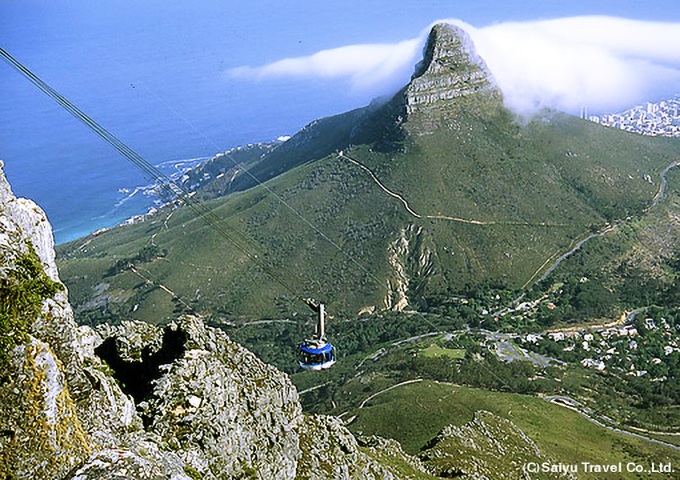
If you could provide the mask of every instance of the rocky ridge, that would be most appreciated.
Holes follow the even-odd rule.
[[[337,115],[313,121],[283,143],[274,143],[230,151],[207,162],[185,177],[194,179],[184,186],[213,185],[200,191],[202,195],[220,195],[256,185],[253,176],[263,182],[303,163],[320,159],[352,145],[370,144],[378,151],[396,151],[407,134],[421,135],[431,133],[442,125],[442,119],[451,121],[462,112],[475,115],[502,107],[502,94],[484,61],[477,53],[470,37],[462,28],[446,23],[439,23],[432,28],[423,52],[423,59],[416,65],[410,82],[393,96],[374,100],[370,105]],[[260,152],[258,159],[249,155],[253,152]],[[242,164],[242,168],[234,168],[235,163]]]
[[[431,472],[439,477],[469,479],[507,479],[519,478],[519,472],[523,472],[521,478],[550,478],[571,479],[576,478],[571,474],[530,474],[522,471],[522,466],[532,462],[538,464],[549,460],[540,450],[535,442],[510,421],[486,411],[479,410],[475,414],[473,420],[462,426],[447,426],[425,447],[419,456]]]
[[[441,124],[442,119],[452,118],[463,111],[472,109],[472,113],[477,113],[480,108],[495,108],[502,105],[502,94],[484,61],[476,52],[473,42],[467,33],[459,27],[445,23],[434,25],[429,35],[423,54],[423,60],[416,65],[414,75],[403,93],[410,130],[419,134],[430,133]]]
[[[400,477],[393,468],[373,459],[384,454],[417,469],[420,463],[387,441],[363,448],[337,418],[303,415],[296,390],[286,375],[264,363],[246,349],[230,341],[224,332],[205,326],[200,317],[184,316],[164,327],[129,320],[118,326],[101,325],[97,330],[77,325],[55,265],[51,228],[42,210],[32,201],[15,198],[0,167],[0,281],[3,300],[11,299],[16,286],[13,282],[25,258],[36,258],[41,268],[31,281],[43,280],[43,275],[59,287],[57,292],[39,300],[39,312],[23,332],[13,323],[1,334],[15,338],[6,361],[0,369],[0,471],[6,478],[57,479],[133,478],[137,479],[256,478],[266,479],[319,478],[388,479]]]

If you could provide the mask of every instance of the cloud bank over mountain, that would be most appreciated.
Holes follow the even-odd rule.
[[[400,88],[412,75],[414,63],[420,58],[425,36],[419,38],[407,40],[394,44],[368,44],[352,45],[321,51],[309,56],[283,59],[260,67],[241,67],[231,70],[230,74],[235,77],[255,78],[260,80],[287,77],[345,78],[349,79],[352,93],[368,91],[375,93],[384,93],[392,87]]]
[[[284,59],[259,67],[244,66],[231,70],[229,76],[272,81],[281,78],[331,78],[348,80],[348,94],[367,93],[379,96],[393,92],[408,81],[415,65],[420,59],[427,34],[435,23],[448,22],[464,28],[472,38],[479,54],[485,60],[505,95],[507,106],[521,112],[530,112],[543,107],[550,107],[573,113],[579,112],[582,107],[588,107],[591,112],[621,110],[640,102],[670,96],[680,91],[680,23],[642,21],[602,16],[584,16],[542,21],[502,23],[481,28],[477,28],[456,19],[439,20],[423,30],[418,37],[391,44],[372,44],[350,45],[318,52],[310,56]]]

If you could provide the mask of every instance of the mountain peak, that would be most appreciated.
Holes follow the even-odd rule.
[[[491,103],[497,106],[502,99],[502,95],[491,73],[482,58],[477,54],[473,41],[463,29],[447,23],[441,23],[433,26],[425,46],[422,60],[416,65],[414,74],[406,90],[406,109],[409,116],[423,112],[432,122],[426,122],[432,124],[444,114],[457,112],[462,108],[469,108]]]
[[[473,58],[478,59],[475,48],[469,36],[465,31],[458,27],[447,23],[440,23],[433,26],[428,36],[423,52],[423,58],[416,66],[412,79],[418,78],[427,73],[433,73],[441,71],[442,67],[451,62],[469,61],[468,59]],[[463,57],[457,59],[454,57]]]

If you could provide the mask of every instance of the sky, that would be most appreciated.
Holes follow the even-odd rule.
[[[625,109],[647,100],[656,100],[680,92],[680,3],[676,0],[643,1],[620,0],[612,1],[485,0],[471,1],[375,0],[310,1],[155,0],[0,0],[0,46],[153,164],[209,156],[235,146],[291,135],[312,120],[367,105],[373,98],[391,94],[407,82],[420,55],[429,26],[442,18],[465,26],[505,94],[508,105],[522,112],[549,105],[576,114],[586,105],[591,113]],[[102,143],[4,63],[0,61],[0,156],[16,193],[37,200],[57,229],[72,228],[71,236],[126,214],[118,189],[134,189],[145,181]],[[84,218],[78,227],[66,225],[79,214]]]
[[[663,89],[657,84],[677,81],[680,22],[680,2],[673,0],[649,1],[568,1],[525,0],[437,1],[355,0],[320,2],[306,0],[237,2],[229,0],[190,1],[72,0],[60,2],[37,0],[0,0],[0,43],[14,55],[67,86],[96,89],[97,76],[103,70],[119,77],[121,84],[143,83],[190,120],[197,120],[199,107],[192,107],[191,74],[201,70],[206,77],[192,79],[195,86],[216,94],[216,107],[235,112],[241,125],[259,125],[268,117],[281,117],[289,102],[309,103],[309,120],[369,103],[372,97],[388,93],[409,77],[428,26],[440,19],[456,19],[469,25],[474,39],[498,80],[507,88],[515,88],[528,77],[542,99],[573,110],[575,103],[592,103],[592,110],[639,101],[640,97]],[[281,60],[311,57],[326,71],[300,69],[297,75],[246,75],[243,67],[281,66]],[[171,91],[163,86],[163,75],[187,78],[181,89]],[[243,135],[224,135],[240,142],[250,133],[255,141],[264,139],[258,132],[244,127]],[[319,59],[332,49],[343,54]],[[568,98],[567,89],[585,99]],[[634,20],[627,24],[604,16]],[[564,20],[580,16],[602,16],[597,18]],[[371,63],[376,57],[384,63],[377,68]],[[286,122],[272,121],[274,128],[281,128]],[[6,69],[0,71],[3,80],[10,74]],[[300,118],[288,128],[299,128]],[[610,97],[621,95],[619,103]]]
[[[504,94],[507,106],[521,113],[530,113],[546,107],[574,113],[586,106],[592,112],[604,113],[621,110],[646,100],[655,101],[680,93],[680,22],[639,20],[600,15],[589,15],[545,20],[530,20],[495,23],[488,26],[476,27],[459,19],[439,19],[426,27],[415,37],[392,43],[355,44],[319,51],[311,55],[283,59],[260,66],[243,66],[232,69],[229,74],[236,79],[274,82],[285,78],[308,79],[346,79],[349,93],[360,94],[366,92],[377,95],[386,91],[395,91],[408,82],[414,66],[422,56],[422,50],[429,31],[434,23],[444,22],[459,26],[469,33],[479,55],[485,60]]]

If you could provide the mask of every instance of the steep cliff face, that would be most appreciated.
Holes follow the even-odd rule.
[[[409,129],[414,133],[421,134],[430,133],[439,127],[442,122],[453,118],[464,110],[468,114],[477,114],[500,107],[502,103],[502,94],[486,65],[482,58],[477,55],[473,42],[465,31],[455,26],[443,23],[433,26],[424,50],[423,59],[416,67],[414,74],[404,93]]]
[[[0,333],[9,353],[0,359],[0,473],[4,478],[93,480],[101,477],[147,479],[245,478],[276,479],[310,478],[363,479],[398,478],[393,468],[382,465],[373,458],[389,454],[375,447],[366,454],[340,420],[322,416],[308,417],[302,413],[296,389],[286,375],[264,363],[246,349],[230,341],[224,332],[205,326],[200,317],[184,316],[164,327],[129,321],[117,326],[101,325],[97,331],[76,324],[55,265],[51,229],[43,212],[32,202],[14,197],[0,167]],[[401,453],[398,461],[406,462],[407,456]]]
[[[126,433],[141,430],[142,424],[132,400],[123,393],[113,378],[107,374],[108,367],[94,354],[94,346],[102,341],[94,332],[75,323],[65,287],[60,283],[56,268],[51,228],[43,211],[33,201],[15,198],[0,167],[0,280],[2,336],[9,339],[7,357],[0,367],[0,413],[3,429],[0,447],[1,472],[17,478],[65,478],[78,466],[83,464],[94,450],[104,447],[119,447]]]

